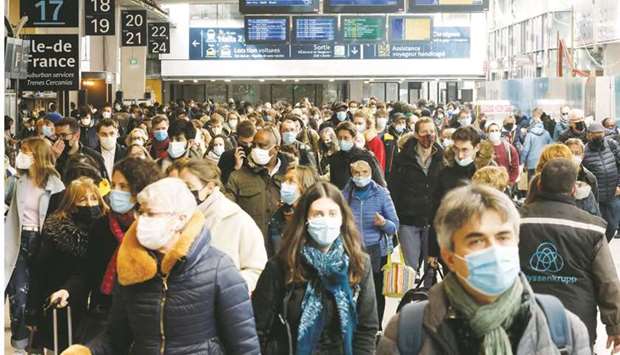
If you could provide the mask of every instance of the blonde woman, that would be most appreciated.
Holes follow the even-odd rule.
[[[11,344],[17,353],[24,350],[28,344],[29,332],[26,326],[26,306],[31,283],[31,265],[40,245],[40,231],[45,220],[51,196],[65,189],[57,171],[54,167],[54,158],[51,150],[51,146],[44,138],[32,137],[22,141],[19,152],[16,158],[16,167],[18,175],[13,191],[4,229],[5,237],[5,291],[9,298],[11,321]]]

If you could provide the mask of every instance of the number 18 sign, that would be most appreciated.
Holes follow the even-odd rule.
[[[25,27],[78,27],[79,0],[20,0],[20,15],[29,17]]]
[[[84,13],[85,17],[84,25],[85,31],[85,35],[102,36],[115,35],[115,0],[85,0],[85,9]]]
[[[121,42],[121,46],[127,47],[136,46],[146,46],[147,40],[147,14],[146,10],[123,10],[121,13],[121,30],[122,34]]]

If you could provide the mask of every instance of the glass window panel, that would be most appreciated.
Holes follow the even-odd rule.
[[[223,102],[227,100],[227,84],[223,83],[215,83],[209,82],[206,86],[207,95],[206,96],[207,98],[211,98],[215,100],[217,102]]]
[[[257,89],[256,85],[246,84],[232,84],[232,92],[231,96],[237,101],[256,102],[257,100],[257,94],[256,89]]]
[[[386,101],[385,94],[385,83],[370,83],[370,96],[374,96],[375,97],[380,101]]]
[[[315,103],[316,102],[315,91],[315,85],[313,84],[304,84],[300,85],[294,85],[293,88],[294,94],[294,98],[295,102],[299,102],[302,98],[307,97],[310,101],[311,102]]]
[[[384,101],[399,101],[399,84],[397,83],[386,83],[386,100]]]
[[[272,98],[273,102],[279,101],[282,100],[292,103],[293,101],[292,93],[292,89],[291,85],[281,84],[273,84],[271,90],[272,88]]]

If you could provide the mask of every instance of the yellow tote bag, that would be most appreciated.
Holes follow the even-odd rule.
[[[398,245],[391,254],[388,254],[386,265],[382,268],[383,272],[383,295],[390,297],[400,298],[410,289],[415,288],[415,279],[416,271],[411,267],[406,265],[401,250],[400,245]],[[397,261],[393,261],[392,256],[396,253],[398,253]]]

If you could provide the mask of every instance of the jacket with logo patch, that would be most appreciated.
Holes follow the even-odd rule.
[[[525,205],[521,211],[521,220],[519,250],[522,270],[536,293],[550,294],[559,298],[567,309],[579,316],[588,329],[592,345],[596,337],[596,327],[597,305],[600,309],[602,322],[606,325],[608,335],[620,335],[620,283],[617,276],[614,263],[605,235],[605,221],[576,207],[574,198],[567,195],[541,192],[532,203]]]

